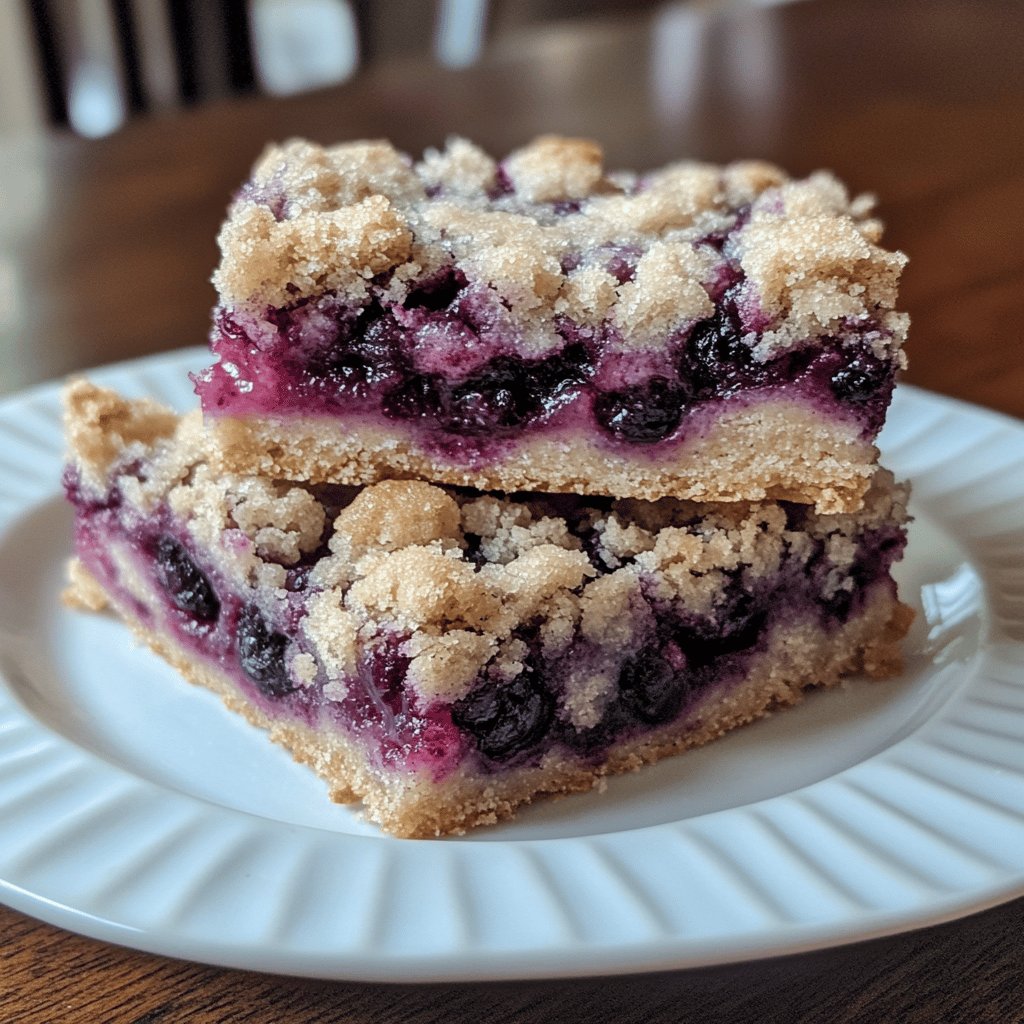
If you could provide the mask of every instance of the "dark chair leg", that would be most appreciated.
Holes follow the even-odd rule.
[[[123,79],[128,107],[132,113],[138,113],[146,109],[148,104],[143,85],[139,43],[137,28],[130,0],[111,0],[111,9],[115,28],[117,45],[123,71]]]
[[[67,69],[61,50],[58,25],[48,0],[27,0],[27,9],[36,43],[39,67],[43,80],[47,116],[52,124],[63,126],[68,124],[67,97],[65,87]]]

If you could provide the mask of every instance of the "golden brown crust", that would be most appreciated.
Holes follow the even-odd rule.
[[[104,590],[95,578],[76,556],[69,560],[67,567],[68,584],[61,594],[62,601],[70,608],[85,611],[100,611],[107,607],[108,599]]]
[[[404,424],[357,423],[347,429],[330,420],[304,416],[284,421],[223,418],[210,420],[211,458],[222,471],[321,482],[367,484],[386,479],[427,479],[439,483],[489,490],[593,494],[656,500],[665,496],[702,501],[787,500],[814,505],[822,513],[857,510],[876,467],[877,449],[862,438],[858,425],[823,417],[798,403],[770,402],[724,412],[706,431],[680,443],[656,462],[596,444],[591,437],[548,432],[525,440],[481,465],[457,465],[423,447]]]

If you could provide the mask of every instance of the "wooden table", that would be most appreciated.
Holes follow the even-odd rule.
[[[11,391],[73,370],[204,340],[213,293],[207,281],[216,259],[214,238],[227,198],[264,142],[299,133],[323,141],[385,135],[412,152],[460,132],[501,153],[544,130],[603,139],[610,166],[651,166],[685,155],[716,161],[760,155],[799,173],[830,166],[855,189],[878,192],[889,244],[912,255],[901,295],[914,320],[909,381],[1024,417],[1024,247],[1020,242],[1024,191],[1023,7],[1014,0],[818,0],[720,15],[671,6],[632,18],[534,26],[497,40],[483,65],[456,73],[413,62],[377,67],[341,88],[287,100],[252,99],[139,121],[111,139],[92,143],[62,135],[0,142],[0,391]],[[641,977],[563,982],[395,986],[314,983],[204,967],[129,951],[70,935],[0,907],[0,1021],[13,1023],[270,1021],[473,1020],[920,1022],[1024,1021],[1024,898],[965,920],[851,947],[755,963]]]

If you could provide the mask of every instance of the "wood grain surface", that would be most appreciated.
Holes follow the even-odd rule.
[[[811,0],[775,8],[711,10],[674,4],[632,16],[531,25],[497,38],[482,64],[463,71],[442,70],[418,60],[377,66],[340,88],[285,100],[255,98],[138,120],[113,138],[89,142],[61,134],[0,139],[0,393],[93,365],[204,341],[214,295],[207,280],[216,260],[215,235],[228,198],[265,142],[300,134],[324,142],[385,135],[412,152],[459,132],[502,154],[542,130],[593,136],[605,144],[609,166],[648,167],[685,156],[717,161],[763,156],[798,174],[831,167],[855,189],[878,193],[888,244],[911,255],[900,304],[913,315],[910,382],[1024,417],[1024,118],[1024,5],[1012,0]],[[1024,1022],[1024,899],[970,917],[901,936],[771,961],[631,978],[436,986],[329,984],[250,974],[163,959],[74,936],[0,907],[0,1024],[354,1021],[460,1022],[464,1021],[941,1022]]]

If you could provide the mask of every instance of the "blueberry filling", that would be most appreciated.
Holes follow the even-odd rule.
[[[688,616],[681,619],[674,636],[675,641],[684,652],[690,666],[701,666],[710,664],[719,658],[746,650],[754,646],[759,638],[768,616],[768,606],[734,580],[717,610],[715,621]]]
[[[179,542],[166,535],[161,535],[156,541],[154,553],[155,578],[167,593],[175,607],[202,622],[216,621],[220,608],[220,603],[208,579],[197,566],[185,549]]]
[[[459,268],[451,267],[442,270],[421,282],[409,292],[403,304],[406,309],[419,308],[434,311],[440,311],[449,307],[467,283],[465,276]]]
[[[891,367],[868,352],[862,352],[846,365],[835,371],[830,378],[831,390],[837,399],[857,404],[867,403],[891,381]]]
[[[695,325],[690,333],[680,367],[680,374],[690,376],[696,393],[702,397],[727,394],[738,388],[757,386],[767,375],[765,367],[755,362],[750,346],[742,340],[743,333],[738,315],[733,304],[727,301],[720,305],[714,316]]]
[[[243,610],[238,619],[237,630],[239,663],[246,676],[255,683],[260,692],[269,697],[280,698],[291,692],[294,688],[288,674],[285,658],[289,640],[283,634],[271,631],[259,611],[251,605]]]
[[[445,267],[413,284],[398,308],[377,290],[363,308],[352,308],[333,295],[298,300],[294,306],[268,311],[262,319],[218,311],[213,346],[221,360],[197,385],[205,406],[244,413],[379,411],[388,419],[410,422],[430,441],[443,447],[450,438],[466,438],[474,450],[549,421],[566,409],[574,410],[569,418],[591,420],[610,441],[647,446],[681,435],[681,427],[701,405],[753,390],[791,386],[815,402],[836,403],[860,419],[869,433],[881,426],[895,374],[894,362],[878,358],[858,333],[880,336],[876,325],[851,324],[843,337],[816,339],[765,362],[755,358],[753,347],[760,335],[746,327],[739,311],[745,282],[735,265],[725,260],[712,291],[717,298],[715,314],[664,344],[675,364],[642,380],[634,370],[622,386],[602,376],[609,352],[610,324],[586,327],[563,316],[554,321],[564,347],[543,358],[527,358],[510,351],[518,342],[501,336],[504,313],[494,292],[468,280],[459,267]],[[628,246],[608,247],[604,265],[621,285],[632,281],[639,253]]]
[[[402,350],[402,331],[392,316],[382,315],[370,319],[364,332],[357,332],[348,340],[347,351],[338,361],[343,364],[346,360],[361,373],[363,380],[369,384],[378,384],[402,376],[404,369]]]
[[[360,679],[373,700],[380,700],[392,714],[399,715],[408,713],[410,709],[404,684],[409,660],[401,651],[401,641],[396,635],[390,635],[379,645],[361,666]]]
[[[510,357],[499,357],[491,362],[484,372],[452,388],[441,387],[443,398],[437,422],[446,431],[458,434],[471,434],[484,433],[495,429],[519,426],[539,413],[542,403],[536,390],[532,388],[523,361]]]
[[[620,674],[618,684],[621,704],[630,714],[641,722],[654,725],[672,721],[678,714],[689,696],[690,684],[686,671],[677,671],[668,660],[655,650],[646,650],[637,656],[627,660]]]
[[[546,411],[556,407],[560,400],[569,395],[588,379],[593,371],[592,359],[586,345],[579,340],[569,337],[565,346],[561,351],[545,359],[527,365],[528,374],[532,382],[532,386],[541,397]]]
[[[515,187],[504,166],[499,164],[495,177],[495,183],[492,189],[489,190],[488,197],[492,200],[504,195],[511,195],[515,193]]]
[[[683,385],[661,376],[654,376],[643,383],[620,390],[599,394],[594,403],[594,414],[597,421],[606,431],[615,437],[636,444],[648,444],[663,440],[671,435],[680,424],[688,394]]]
[[[286,338],[293,330],[303,335],[303,343],[291,342],[281,363],[287,377],[316,392],[354,395],[402,376],[403,360],[401,350],[402,332],[393,316],[374,303],[362,310],[328,304],[324,307],[300,316],[295,324],[289,323],[283,332]],[[310,325],[303,331],[303,323]]]
[[[506,760],[535,746],[546,734],[554,718],[555,701],[550,692],[528,669],[511,681],[500,685],[485,682],[452,706],[452,718],[455,724],[473,737],[477,747],[484,756],[497,761]]]
[[[287,571],[285,585],[285,589],[291,593],[300,593],[306,589],[312,569],[312,565],[301,565]]]
[[[547,359],[531,362],[512,356],[499,356],[491,360],[478,372],[460,382],[454,383],[438,375],[410,375],[383,396],[382,411],[390,419],[427,421],[449,434],[464,436],[499,434],[538,418],[555,407],[568,391],[584,379],[588,369],[586,351],[582,345],[569,345],[560,353]]]
[[[883,529],[869,532],[860,538],[856,558],[848,573],[850,584],[848,588],[835,589],[830,595],[821,599],[821,611],[823,619],[842,622],[855,612],[863,599],[863,591],[882,572],[886,572],[901,555],[906,541],[905,535],[901,531]],[[808,569],[809,574],[816,577],[823,589],[828,572],[828,564],[821,549],[815,555]]]
[[[769,588],[755,595],[737,590],[737,597],[727,600],[713,620],[700,620],[667,607],[656,614],[656,625],[650,639],[638,654],[627,657],[620,670],[615,697],[605,709],[599,724],[587,729],[563,727],[562,738],[567,745],[585,755],[596,754],[616,740],[643,727],[663,725],[674,721],[701,692],[716,684],[741,677],[748,660],[763,637],[774,595]]]

